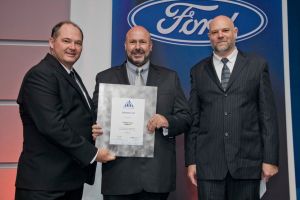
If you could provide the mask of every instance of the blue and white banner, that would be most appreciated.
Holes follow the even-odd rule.
[[[171,44],[189,46],[210,46],[210,42],[207,36],[207,32],[210,19],[217,15],[228,15],[240,29],[237,41],[240,41],[248,39],[260,33],[266,26],[268,22],[266,14],[257,7],[251,4],[244,2],[225,1],[221,0],[201,2],[201,4],[190,1],[179,2],[174,0],[163,0],[159,1],[148,1],[133,8],[128,15],[127,21],[130,26],[141,24],[151,31],[152,39],[161,42]],[[250,23],[243,23],[247,20]]]

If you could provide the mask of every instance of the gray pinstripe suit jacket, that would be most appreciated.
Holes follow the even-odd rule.
[[[186,136],[186,165],[197,164],[197,175],[199,179],[205,180],[209,179],[216,180],[224,179],[228,171],[229,171],[233,178],[250,179],[257,179],[261,177],[261,168],[262,162],[278,165],[278,127],[275,104],[271,87],[267,62],[262,58],[256,55],[245,54],[239,51],[236,62],[229,81],[227,90],[224,92],[215,71],[212,60],[212,56],[208,57],[197,64],[191,69],[191,81],[190,104],[192,111],[193,123],[190,132]]]

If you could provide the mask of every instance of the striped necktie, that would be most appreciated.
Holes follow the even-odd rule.
[[[222,69],[221,80],[221,84],[224,91],[228,88],[227,87],[230,77],[231,73],[230,75],[230,71],[227,65],[226,65],[229,60],[227,58],[223,58],[222,57],[221,62],[224,64]]]

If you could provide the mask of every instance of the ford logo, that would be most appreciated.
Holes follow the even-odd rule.
[[[239,30],[237,40],[237,42],[249,39],[263,31],[267,25],[268,21],[266,14],[259,8],[247,2],[237,0],[233,1],[227,0],[213,0],[209,1],[189,0],[182,1],[178,0],[149,0],[133,8],[129,13],[127,19],[128,23],[131,27],[137,25],[143,26],[149,30],[153,40],[176,45],[199,46],[204,46],[211,45],[208,36],[208,26],[211,19],[218,15],[225,15],[229,17],[233,20],[235,25]]]

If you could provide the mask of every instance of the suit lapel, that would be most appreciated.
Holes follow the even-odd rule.
[[[157,67],[150,63],[149,70],[148,74],[147,81],[146,85],[149,86],[156,86],[160,84],[158,84],[160,81],[160,77],[161,79],[160,75],[159,70]]]
[[[229,90],[232,85],[237,78],[238,78],[240,74],[242,69],[244,69],[245,65],[247,62],[247,60],[245,56],[239,51],[239,53],[238,53],[236,61],[234,65],[233,70],[230,77],[226,91],[227,90]]]
[[[130,85],[130,83],[128,77],[126,66],[126,61],[124,64],[119,67],[118,68],[119,72],[118,70],[119,73],[117,73],[117,76],[119,84],[123,84]]]
[[[233,70],[230,77],[226,91],[228,91],[232,85],[239,76],[239,73],[240,75],[242,69],[244,69],[245,65],[247,62],[247,60],[243,53],[242,53],[239,51]],[[210,78],[217,84],[220,89],[221,90],[223,91],[220,81],[216,73],[215,68],[213,64],[213,57],[212,55],[205,66],[206,71],[207,71]]]
[[[208,58],[207,65],[206,63],[205,68],[209,76],[215,83],[220,89],[221,90],[223,91],[223,89],[221,85],[220,81],[217,75],[215,68],[213,64],[213,56],[211,56],[209,60]]]
[[[82,88],[86,94],[88,100],[91,107],[90,108],[83,93],[79,86],[73,78],[68,74],[65,69],[63,69],[66,73],[63,73],[63,75],[66,79],[71,85],[71,86],[75,88],[75,89],[79,94],[81,98],[84,103],[85,106],[90,110],[92,110],[93,107],[92,106],[93,102],[92,104],[91,101],[86,89],[80,77],[76,71],[74,69],[74,71],[76,75],[77,80],[79,81],[82,87]]]
[[[52,55],[48,54],[46,58],[51,64],[58,73],[62,75],[71,86],[78,92],[81,97],[82,101],[83,101],[85,106],[90,110],[92,109],[93,108],[92,105],[90,98],[87,92],[85,87],[84,86],[80,77],[77,73],[75,70],[75,72],[78,79],[80,83],[83,88],[84,91],[86,92],[87,98],[91,106],[91,109],[90,108],[88,105],[83,93],[79,86],[76,82],[67,72],[64,68]]]
[[[74,70],[74,71],[76,74],[76,76],[78,80],[81,85],[81,86],[84,91],[86,95],[86,97],[85,99],[84,95],[79,87],[77,83],[75,83],[77,87],[77,92],[79,88],[80,92],[79,90],[80,93],[82,98],[84,98],[84,100],[87,106],[92,110],[94,110],[93,102],[88,93],[88,92],[85,87],[83,83],[81,78],[78,73]],[[86,99],[86,98],[87,98],[89,105],[87,104]],[[74,80],[73,82],[75,82]],[[89,106],[90,104],[90,108]]]

